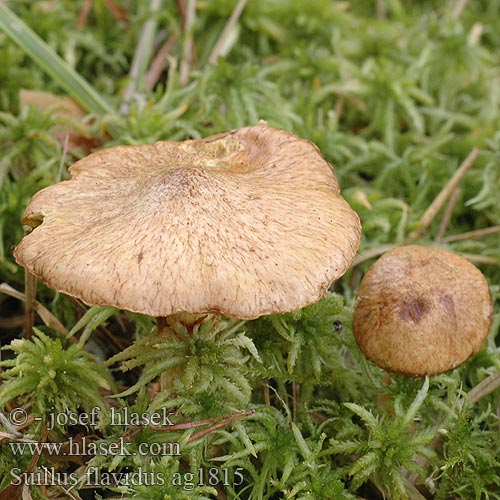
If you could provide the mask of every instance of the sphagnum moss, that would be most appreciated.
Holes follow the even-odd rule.
[[[67,62],[77,71],[114,111],[101,113],[83,96],[84,109],[98,113],[82,126],[102,137],[99,146],[197,138],[266,120],[271,125],[313,140],[335,168],[345,196],[361,216],[364,231],[358,266],[335,286],[336,295],[297,315],[260,319],[231,335],[198,365],[189,357],[192,387],[179,384],[179,391],[159,403],[172,408],[174,422],[190,422],[230,413],[234,407],[224,402],[233,391],[240,391],[255,413],[231,425],[217,428],[190,443],[194,429],[177,432],[129,429],[132,443],[184,440],[183,456],[97,456],[82,463],[96,467],[97,475],[139,473],[140,484],[129,483],[85,486],[79,463],[42,454],[32,472],[77,473],[77,487],[48,486],[47,495],[72,498],[118,494],[125,498],[198,498],[259,499],[430,498],[499,498],[498,390],[484,392],[469,405],[466,393],[499,370],[498,333],[499,266],[500,234],[447,241],[448,237],[500,224],[498,106],[500,2],[413,2],[249,1],[227,40],[223,57],[211,65],[206,62],[237,2],[230,0],[196,2],[191,33],[185,33],[187,11],[165,1],[156,16],[158,37],[149,41],[155,62],[153,90],[141,86],[127,101],[129,113],[120,115],[133,57],[151,6],[145,2],[84,2],[89,11],[75,9],[74,1],[64,0],[56,3],[11,1],[8,6]],[[443,247],[478,257],[489,264],[479,264],[490,282],[495,308],[493,326],[485,348],[464,366],[423,382],[385,374],[363,358],[356,348],[351,329],[352,305],[361,276],[371,262],[365,257],[383,247],[403,244],[431,203],[475,146],[480,155],[460,184],[442,242]],[[1,279],[20,289],[24,280],[10,253],[22,236],[21,215],[32,193],[68,175],[64,167],[79,158],[71,149],[61,161],[63,147],[53,135],[46,111],[17,107],[19,86],[79,96],[67,72],[60,81],[47,76],[27,54],[23,39],[14,42],[0,33],[1,179],[0,191]],[[83,363],[86,378],[101,371],[100,363],[84,353],[91,348],[101,359],[131,355],[130,337],[136,335],[140,347],[155,326],[147,317],[118,312],[89,323],[78,350],[43,325],[37,327],[44,334],[20,345],[45,345],[32,359],[25,382],[19,373],[5,371],[0,392],[13,399],[4,402],[3,415],[20,406],[35,414],[33,403],[54,397],[63,408],[84,402],[84,393],[103,400],[106,407],[147,414],[157,410],[157,385],[140,363],[143,351],[126,360],[132,370],[113,370],[112,380],[121,392],[144,382],[142,390],[114,401],[95,382],[91,390],[83,381],[57,393],[34,388],[48,372],[44,357],[60,343],[62,360],[70,353]],[[71,329],[84,312],[81,306],[40,286],[37,298]],[[29,471],[32,454],[14,455],[8,440],[21,439],[15,434],[3,439],[0,454],[0,489],[11,484],[13,470]],[[9,297],[0,303],[2,344],[20,336],[20,307]],[[98,433],[97,439],[111,446],[127,430],[110,426],[98,429],[66,428],[65,438]],[[39,440],[43,428],[38,421],[17,429],[27,440]],[[440,232],[440,213],[415,243],[427,242]],[[20,348],[2,351],[3,361],[15,364],[26,359]],[[29,490],[33,498],[43,498],[42,488],[34,484]],[[193,40],[195,53],[186,56],[184,40]],[[204,376],[217,383],[196,391]],[[179,77],[180,60],[189,62],[188,72]],[[166,355],[165,363],[180,354],[174,349]],[[220,382],[230,374],[233,386]],[[185,345],[179,358],[187,362]],[[7,421],[6,432],[16,431]]]

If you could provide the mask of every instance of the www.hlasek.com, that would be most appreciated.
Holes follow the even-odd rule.
[[[89,440],[85,437],[76,440],[71,436],[65,443],[59,442],[40,443],[38,442],[10,442],[9,445],[12,454],[16,456],[21,456],[27,453],[30,455],[45,453],[43,454],[54,456],[89,456],[91,457],[99,455],[104,456],[132,456],[136,455],[143,456],[161,456],[165,455],[174,456],[181,456],[180,442],[164,442],[160,443],[152,442],[148,443],[144,442],[135,445],[135,450],[131,450],[132,443],[123,437],[111,443],[104,441],[95,441]]]
[[[99,471],[97,467],[89,467],[82,477],[73,472],[69,473],[56,472],[54,468],[42,467],[40,471],[27,473],[15,468],[10,471],[12,485],[45,486],[59,486],[72,487],[78,485],[88,487],[93,486],[97,487],[114,486],[162,486],[167,485],[176,486],[185,490],[190,491],[197,487],[204,486],[229,486],[236,487],[242,484],[244,478],[242,473],[243,469],[239,466],[233,470],[226,468],[219,469],[214,467],[207,469],[200,468],[195,472],[176,472],[169,474],[161,472],[144,471],[140,466],[136,472],[115,472]]]

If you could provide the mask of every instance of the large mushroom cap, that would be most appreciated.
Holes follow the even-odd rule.
[[[353,325],[355,337],[362,352],[379,366],[389,371],[412,376],[422,376],[439,373],[454,368],[479,351],[491,327],[493,310],[490,292],[486,279],[478,269],[462,257],[437,248],[410,245],[399,247],[388,252],[372,265],[363,278],[359,290],[353,320]]]
[[[16,260],[49,286],[92,305],[109,305],[154,316],[165,316],[182,311],[193,312],[215,311],[232,317],[251,318],[266,314],[295,310],[320,299],[332,282],[348,269],[359,246],[360,224],[357,215],[341,196],[333,169],[321,156],[316,146],[289,133],[260,124],[204,139],[136,146],[119,146],[92,154],[70,167],[72,178],[38,192],[27,207],[23,222],[35,228],[14,250]]]

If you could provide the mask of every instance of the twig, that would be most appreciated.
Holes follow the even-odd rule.
[[[484,31],[484,27],[481,23],[477,22],[476,22],[469,31],[468,38],[467,38],[469,46],[473,47],[478,45],[482,36]]]
[[[182,24],[183,26],[185,22],[186,10],[185,0],[177,0],[177,5],[181,19],[182,19]]]
[[[431,224],[442,207],[457,187],[460,182],[468,171],[472,166],[478,157],[479,153],[478,149],[474,148],[460,166],[423,214],[415,230],[409,235],[409,240],[419,238],[422,234]]]
[[[247,0],[239,0],[232,12],[222,32],[212,50],[208,58],[208,63],[210,64],[215,63],[220,55],[224,52],[225,46],[230,35],[242,13],[247,3]]]
[[[248,416],[255,414],[254,408],[237,413],[233,413],[229,415],[202,420],[177,424],[166,426],[146,426],[146,428],[158,431],[173,431],[189,429],[200,427],[206,425],[210,425],[207,428],[192,435],[188,438],[188,442],[191,442],[213,431],[238,421]],[[118,442],[123,438],[129,440],[141,432],[144,427],[137,425],[128,430],[119,438],[114,442]]]
[[[446,243],[449,243],[458,241],[476,239],[480,239],[486,236],[494,234],[500,233],[500,226],[492,226],[492,227],[476,230],[471,231],[445,237],[442,241]]]
[[[447,205],[439,228],[435,240],[437,242],[442,242],[443,238],[452,216],[455,207],[459,197],[462,192],[458,186],[453,192]]]
[[[225,419],[220,422],[194,434],[188,438],[188,442],[191,442],[204,436],[209,433],[219,429],[225,426],[233,423],[255,413],[255,410],[251,409],[253,410],[248,410],[240,413],[234,414],[229,418]]]
[[[335,107],[335,112],[337,120],[340,120],[342,114],[344,110],[344,106],[346,98],[345,95],[339,95],[338,99],[336,100]]]
[[[128,26],[129,24],[129,20],[126,11],[117,5],[111,0],[104,0],[104,5],[116,20],[123,22]],[[86,26],[92,7],[92,0],[84,0],[79,16],[77,23],[77,28],[82,29]]]
[[[188,83],[189,75],[189,70],[191,65],[194,47],[192,32],[196,11],[196,0],[187,0],[187,4],[184,19],[183,31],[184,35],[184,44],[182,57],[179,68],[179,81],[182,86],[184,86]]]
[[[33,500],[33,498],[32,498],[28,484],[24,483],[22,487],[22,500]]]

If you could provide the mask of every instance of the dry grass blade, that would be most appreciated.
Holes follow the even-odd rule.
[[[354,267],[366,261],[379,256],[392,249],[396,247],[396,244],[386,244],[380,246],[369,249],[365,251],[360,252],[360,254],[354,259],[352,267]]]
[[[39,302],[35,300],[34,303],[34,308],[36,312],[40,317],[46,326],[62,334],[67,335],[68,331],[60,321],[47,309]],[[26,301],[26,296],[6,283],[2,283],[0,286],[0,292],[12,297],[16,298],[24,302]]]
[[[375,7],[376,15],[378,19],[385,19],[386,17],[386,8],[385,4],[386,3],[381,0],[375,0]]]
[[[221,34],[211,52],[208,59],[208,63],[215,63],[220,55],[224,52],[225,47],[227,40],[239,19],[247,3],[247,0],[239,0],[229,18]]]
[[[483,397],[491,393],[500,387],[500,371],[497,371],[489,376],[468,392],[468,397],[470,404],[474,404],[478,401]]]
[[[462,253],[458,252],[458,254],[475,264],[484,264],[496,266],[500,266],[500,259],[494,257],[482,255],[466,253]]]
[[[153,89],[159,80],[162,73],[165,69],[167,65],[167,59],[171,52],[177,41],[177,36],[171,35],[158,52],[154,58],[147,73],[145,77],[145,83],[149,89]]]
[[[4,318],[0,318],[0,329],[7,329],[16,328],[23,325],[24,323],[24,315],[20,315],[16,316],[12,316]]]
[[[449,237],[444,237],[442,241],[446,243],[450,243],[458,241],[469,240],[473,240],[480,239],[486,236],[500,233],[500,226],[492,226],[492,227],[476,230],[448,236]]]
[[[447,205],[440,225],[435,239],[439,243],[443,241],[443,238],[450,221],[457,202],[461,192],[460,188],[457,187],[453,192],[449,201]]]
[[[25,483],[22,489],[22,500],[33,500],[29,488],[30,487],[26,484]]]
[[[129,107],[128,103],[144,82],[144,76],[147,70],[153,49],[153,45],[157,27],[157,22],[155,18],[156,13],[160,10],[162,4],[162,0],[151,0],[150,9],[150,18],[144,23],[134,56],[130,69],[129,74],[131,81],[124,93],[124,102],[121,107],[120,111],[125,114],[128,113]]]
[[[86,26],[92,7],[92,0],[84,0],[82,7],[81,6],[79,17],[77,23],[77,28],[81,30],[82,29]]]
[[[187,84],[189,77],[189,70],[191,66],[194,47],[193,34],[192,32],[196,13],[196,0],[188,0],[183,24],[184,42],[183,53],[179,68],[179,80],[181,85],[184,86]]]
[[[458,185],[479,156],[479,150],[474,148],[460,166],[448,182],[443,188],[423,214],[417,226],[417,229],[409,235],[409,240],[419,238],[422,234],[433,222],[437,214],[458,186]]]
[[[452,14],[453,19],[458,19],[467,6],[468,0],[457,0],[454,4],[451,11],[451,16]]]

